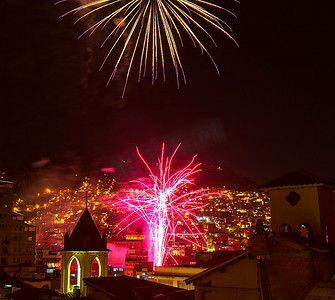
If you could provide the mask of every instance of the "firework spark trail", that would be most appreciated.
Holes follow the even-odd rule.
[[[199,242],[199,237],[205,244],[204,234],[199,229],[194,221],[196,217],[194,211],[199,210],[208,205],[198,201],[208,190],[202,189],[190,192],[185,192],[185,188],[193,184],[192,176],[200,171],[200,163],[196,164],[194,162],[196,156],[183,168],[175,172],[171,170],[173,159],[180,146],[176,148],[170,158],[165,156],[165,147],[163,143],[160,157],[158,160],[158,172],[156,174],[145,160],[137,148],[137,152],[141,160],[149,172],[149,176],[151,180],[151,185],[138,181],[132,181],[139,184],[142,189],[132,190],[125,193],[124,197],[119,199],[118,203],[126,204],[131,212],[129,216],[133,216],[137,215],[136,220],[126,225],[122,230],[128,227],[136,221],[140,219],[144,220],[147,225],[149,230],[150,248],[152,252],[155,266],[162,266],[169,255],[176,262],[175,258],[169,253],[169,247],[175,243],[177,239],[189,242],[202,248],[202,242]],[[187,229],[186,233],[177,231],[181,223]],[[125,223],[128,218],[121,220],[118,226]]]
[[[107,14],[82,33],[80,37],[89,32],[93,33],[99,28],[104,29],[108,23],[116,18],[121,16],[121,20],[107,36],[101,47],[114,36],[115,38],[109,51],[101,65],[100,71],[112,53],[116,52],[115,47],[120,45],[122,50],[115,56],[117,60],[107,83],[114,78],[121,61],[127,53],[132,53],[127,69],[122,97],[124,96],[130,74],[134,64],[137,51],[140,58],[139,61],[138,82],[141,76],[145,77],[148,65],[151,58],[151,75],[152,85],[158,78],[158,69],[161,65],[163,78],[165,82],[166,57],[170,56],[175,73],[177,86],[178,88],[181,75],[186,85],[186,78],[178,48],[184,46],[181,30],[186,33],[195,47],[198,45],[203,55],[205,52],[219,74],[218,68],[209,52],[197,35],[197,31],[204,33],[216,47],[214,39],[201,23],[207,24],[222,32],[238,46],[236,42],[228,31],[233,31],[224,21],[206,9],[205,6],[214,9],[223,10],[232,16],[236,17],[232,12],[220,6],[204,0],[127,0],[125,4],[123,0],[90,0],[92,1],[69,11],[59,17],[64,17],[70,14],[84,13],[78,17],[75,23],[99,11],[103,11]],[[135,44],[129,42],[137,35]],[[57,4],[65,2],[70,0],[60,0]],[[168,51],[164,51],[165,43]],[[124,26],[123,30],[119,29]]]

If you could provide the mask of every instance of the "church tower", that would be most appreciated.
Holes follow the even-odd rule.
[[[298,170],[282,176],[260,186],[260,189],[269,193],[271,209],[271,216],[272,232],[278,232],[284,234],[298,234],[308,240],[330,245],[332,249],[335,249],[335,235],[334,196],[335,184],[324,179],[320,178],[302,170]]]
[[[85,212],[84,210],[70,237],[67,232],[64,237],[64,248],[61,252],[62,258],[61,287],[61,292],[66,293],[73,292],[74,289],[80,289],[81,294],[85,293],[84,289],[83,278],[96,277],[100,276],[105,277],[107,276],[108,264],[108,260],[107,237],[105,233],[101,237],[95,224],[86,206]]]

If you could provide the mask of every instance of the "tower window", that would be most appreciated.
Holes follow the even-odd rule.
[[[279,232],[286,233],[291,233],[292,231],[290,225],[286,223],[282,224],[281,224],[279,228]]]
[[[92,263],[91,270],[91,277],[97,277],[101,276],[101,266],[100,261],[97,256],[93,261]],[[112,270],[116,269],[115,271],[117,271],[117,267]]]
[[[76,257],[72,257],[68,266],[68,291],[71,292],[72,292],[74,288],[80,285],[81,271],[79,262],[77,258]]]
[[[328,226],[326,226],[325,229],[325,235],[326,243],[329,243],[329,237]]]
[[[300,226],[300,235],[303,237],[310,239],[312,238],[312,228],[310,224],[309,223],[305,223]]]
[[[296,206],[298,202],[299,202],[301,197],[300,196],[299,194],[294,191],[292,191],[288,194],[290,195],[287,195],[286,200],[287,201],[293,206]]]

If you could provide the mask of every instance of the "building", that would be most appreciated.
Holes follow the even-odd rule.
[[[270,197],[271,217],[272,232],[293,233],[301,235],[307,238],[332,247],[334,250],[335,244],[334,200],[335,184],[301,170],[297,170],[273,180],[260,186],[260,189],[268,193]]]
[[[34,264],[35,256],[35,250],[36,230],[35,226],[26,223],[24,215],[12,211],[13,203],[14,199],[13,186],[12,182],[0,180],[0,241],[1,245],[0,260],[0,266],[17,266],[23,264]]]
[[[146,279],[153,274],[153,262],[148,262],[148,256],[147,251],[144,251],[144,250],[136,252],[135,249],[130,249],[130,253],[126,254],[125,260],[124,271],[124,275],[144,279]]]
[[[334,196],[335,184],[302,170],[297,170],[284,175],[260,186],[262,190],[268,193],[270,197],[272,235],[267,235],[262,233],[255,236],[252,242],[254,248],[262,258],[262,263],[266,273],[271,296],[284,299],[295,299],[302,294],[313,284],[319,281],[325,282],[330,280],[334,274],[335,251],[334,242],[335,226],[334,203]]]
[[[245,251],[241,254],[237,255],[229,260],[225,260],[218,264],[185,280],[186,284],[191,284],[192,282],[195,286],[195,300],[214,300],[218,299],[259,300],[261,295],[259,287],[257,272],[257,261],[249,251]]]
[[[272,232],[267,232],[260,219],[253,228],[254,233],[251,238],[251,249],[228,261],[224,261],[217,265],[186,280],[187,284],[193,283],[195,287],[195,300],[224,299],[278,299],[282,300],[305,299],[334,299],[321,297],[323,292],[331,293],[333,288],[331,281],[335,272],[334,231],[335,221],[333,192],[335,188],[335,184],[301,170],[297,170],[279,177],[259,187],[270,195]],[[312,293],[314,298],[310,297]]]
[[[142,251],[143,249],[143,247],[144,235],[140,234],[125,234],[120,237],[116,238],[115,238],[109,241],[111,243],[117,247],[121,247],[126,248],[130,250],[134,250],[135,252]]]
[[[50,277],[57,276],[57,274],[60,274],[61,262],[61,256],[59,252],[57,251],[51,251],[49,247],[41,247],[37,248],[36,253],[36,266],[40,272],[43,272]]]
[[[224,229],[220,229],[216,227],[215,223],[204,223],[203,226],[207,243],[207,248],[211,250],[212,251],[217,251],[225,249],[226,246],[227,248],[228,242],[228,234],[226,230]]]
[[[85,294],[84,282],[83,278],[106,276],[108,271],[108,259],[107,238],[105,233],[102,238],[87,208],[87,206],[70,236],[67,232],[64,237],[64,248],[61,252],[62,259],[61,278],[61,292],[63,293],[74,292],[74,289],[79,289],[81,294]]]

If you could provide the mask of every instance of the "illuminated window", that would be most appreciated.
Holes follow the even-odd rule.
[[[279,232],[287,233],[291,233],[292,232],[291,229],[290,225],[285,223],[283,224],[281,224],[279,228]]]
[[[71,260],[68,268],[69,268],[68,287],[68,291],[71,292],[72,292],[75,286],[79,286],[80,284],[80,276],[81,274],[79,262],[77,258],[75,257],[74,256]]]
[[[306,223],[305,223],[300,226],[300,235],[303,237],[310,239],[312,238],[312,228],[310,224]]]
[[[329,237],[328,226],[326,226],[325,229],[325,233],[326,243],[329,243]]]

